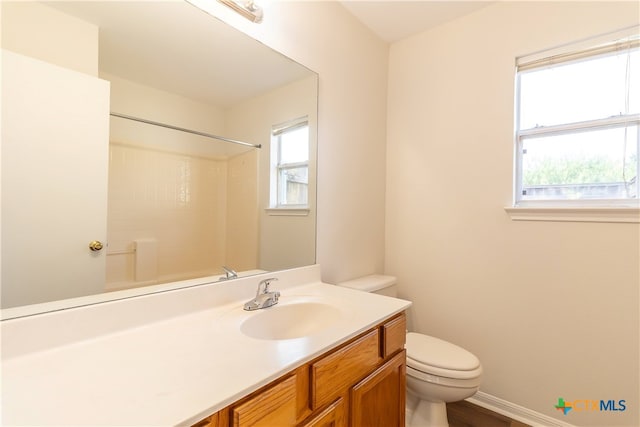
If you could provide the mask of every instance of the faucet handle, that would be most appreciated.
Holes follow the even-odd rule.
[[[268,278],[261,281],[259,283],[256,295],[260,295],[262,293],[265,294],[269,292],[269,287],[272,281],[276,281],[279,279],[274,277],[272,278]],[[261,291],[263,287],[264,284],[264,288],[261,293]]]

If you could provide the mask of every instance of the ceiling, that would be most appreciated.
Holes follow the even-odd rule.
[[[406,1],[380,0],[376,1],[366,0],[341,0],[340,3],[360,21],[369,28],[383,40],[392,43],[415,34],[419,33],[487,6],[494,2],[486,1],[462,1],[454,0],[444,1],[422,0]]]

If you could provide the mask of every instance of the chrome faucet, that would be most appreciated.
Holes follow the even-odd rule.
[[[220,277],[220,280],[228,280],[235,279],[238,277],[237,272],[232,269],[225,266],[222,267],[224,271],[226,276],[222,277]]]
[[[268,278],[259,282],[255,298],[251,300],[244,304],[244,310],[251,311],[265,308],[270,307],[278,303],[278,300],[280,296],[280,291],[275,291],[273,292],[269,291],[269,287],[272,281],[277,281],[277,278]]]

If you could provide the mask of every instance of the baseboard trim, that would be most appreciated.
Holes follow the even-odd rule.
[[[533,427],[575,427],[573,424],[567,423],[537,412],[510,402],[496,397],[479,390],[473,397],[466,399],[469,402],[508,417],[514,420],[520,421]]]

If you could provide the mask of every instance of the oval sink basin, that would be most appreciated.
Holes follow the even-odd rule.
[[[299,302],[282,305],[277,305],[260,311],[242,322],[240,329],[242,333],[252,338],[268,340],[281,340],[298,338],[308,336],[321,331],[339,320],[342,312],[337,308],[329,304],[314,302]]]

